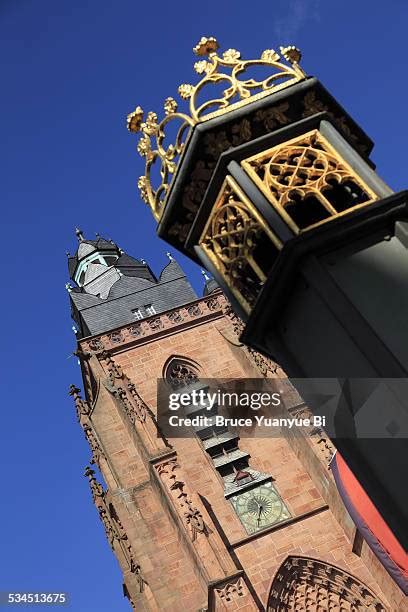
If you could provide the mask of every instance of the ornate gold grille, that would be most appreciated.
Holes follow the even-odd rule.
[[[293,139],[247,159],[242,162],[242,166],[293,230],[297,233],[316,226],[348,213],[352,210],[371,203],[378,198],[374,192],[356,173],[321,134],[316,129],[302,136]]]
[[[280,242],[268,228],[255,208],[233,179],[228,176],[225,181],[212,211],[199,243],[218,271],[223,277],[234,294],[246,312],[250,312],[271,267],[282,246]]]

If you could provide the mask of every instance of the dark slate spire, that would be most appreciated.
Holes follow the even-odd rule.
[[[95,240],[86,239],[81,230],[76,230],[78,241],[76,253],[68,258],[69,277],[76,283],[76,287],[66,286],[70,299],[72,316],[78,328],[78,337],[100,333],[147,317],[187,303],[197,298],[182,269],[172,256],[168,254],[169,261],[157,279],[147,263],[142,259],[136,259],[126,253],[111,240],[103,238],[98,233]]]
[[[111,241],[104,239],[97,234],[97,240],[88,240],[84,238],[83,230],[76,228],[75,231],[78,241],[78,247],[73,257],[67,251],[68,259],[68,269],[70,278],[78,284],[83,284],[78,282],[79,279],[77,273],[79,266],[83,260],[92,259],[92,254],[94,254],[96,259],[98,259],[98,254],[104,253],[108,258],[108,262],[109,264],[120,255],[118,246]]]
[[[220,288],[216,280],[210,277],[206,271],[205,270],[201,270],[201,272],[204,278],[205,282],[203,294],[205,296]]]

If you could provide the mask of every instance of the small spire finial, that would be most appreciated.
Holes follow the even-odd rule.
[[[207,281],[211,280],[207,273],[207,271],[203,269],[201,269],[201,272],[205,280]]]
[[[143,264],[146,264],[146,260],[144,258],[140,258],[140,262]]]
[[[170,252],[166,252],[166,255],[170,261],[174,261],[174,258]]]
[[[65,285],[65,289],[69,292],[71,292],[73,288],[71,284],[68,281]]]
[[[66,257],[67,255],[68,259],[71,255],[69,251],[67,249],[66,253]]]
[[[84,239],[83,233],[81,229],[77,227],[75,228],[75,232],[79,242],[82,242]]]

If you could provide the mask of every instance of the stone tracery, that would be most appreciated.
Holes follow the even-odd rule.
[[[180,357],[173,357],[168,363],[165,368],[163,376],[173,389],[177,389],[199,381],[199,371],[198,366],[191,361]]]
[[[304,557],[289,556],[279,569],[275,576],[270,590],[267,607],[267,612],[295,612],[299,611],[318,612],[386,612],[386,608],[370,589],[357,578],[338,567],[315,559]]]

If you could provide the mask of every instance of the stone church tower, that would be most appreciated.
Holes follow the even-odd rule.
[[[158,278],[143,260],[136,260],[106,239],[86,240],[78,229],[78,252],[68,260],[69,273],[76,286],[67,285],[78,340],[77,353],[81,366],[84,394],[72,384],[70,392],[75,402],[78,419],[91,448],[91,461],[84,474],[89,480],[92,497],[110,545],[123,571],[123,591],[134,611],[187,612],[233,610],[248,611],[393,611],[406,609],[403,595],[360,536],[342,504],[328,465],[334,449],[321,430],[312,429],[304,435],[291,438],[241,438],[228,429],[197,428],[194,437],[167,439],[161,434],[156,419],[157,378],[164,378],[174,390],[196,383],[199,378],[271,378],[279,391],[284,391],[285,410],[294,415],[305,415],[309,411],[276,365],[239,343],[240,321],[236,318],[215,282],[207,279],[203,297],[197,297],[177,262],[171,258]]]

